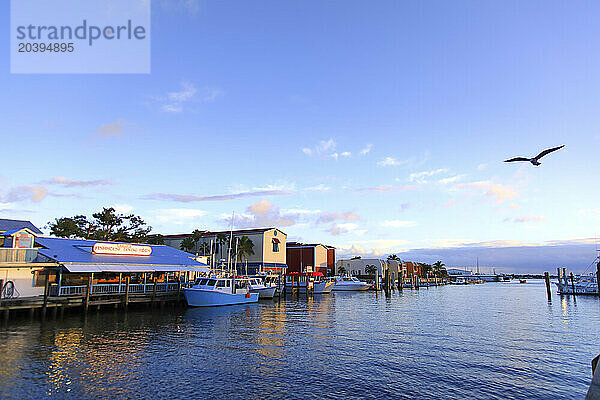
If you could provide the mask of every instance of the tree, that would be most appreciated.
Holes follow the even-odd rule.
[[[186,237],[181,241],[180,245],[180,249],[187,252],[192,252],[196,244],[192,236],[188,237]]]
[[[395,254],[391,254],[393,255],[389,255],[387,258],[388,261],[392,261],[392,260],[396,261],[400,261],[400,258]]]
[[[206,242],[202,242],[199,247],[199,251],[204,255],[210,255],[210,251],[211,251],[210,247],[210,243]]]
[[[215,239],[216,241],[219,245],[219,249],[220,259],[224,258],[223,255],[223,251],[226,246],[229,242],[229,235],[228,235],[224,233],[217,233]]]
[[[420,274],[421,277],[427,277],[432,271],[432,267],[430,264],[422,263],[418,263],[420,266],[421,273]]]
[[[376,269],[375,265],[366,265],[365,268],[365,274],[368,275],[375,275],[377,269]]]
[[[48,224],[51,234],[58,237],[77,238],[112,241],[122,241],[138,243],[147,241],[150,232],[152,228],[146,225],[142,218],[133,214],[126,215],[118,213],[113,207],[104,207],[101,212],[93,213],[90,219],[83,215],[77,215],[73,217],[66,217],[58,218]]]
[[[149,235],[147,238],[147,243],[149,244],[160,245],[164,245],[164,236],[159,234],[152,234],[154,235]]]
[[[254,249],[253,251],[254,243],[245,235],[238,239],[237,248],[237,255],[241,262],[245,261],[246,265],[246,275],[247,273],[247,266],[248,258],[252,255],[254,255]]]
[[[447,277],[448,275],[447,271],[445,267],[445,264],[440,261],[436,261],[432,266],[433,271],[436,276],[443,277]]]
[[[346,270],[343,266],[340,266],[338,269],[338,275],[342,275],[346,274],[347,271]]]

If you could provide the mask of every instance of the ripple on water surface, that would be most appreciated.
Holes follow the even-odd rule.
[[[590,361],[600,350],[600,338],[594,333],[600,321],[600,302],[595,298],[553,298],[551,305],[546,301],[544,285],[536,282],[530,284],[490,283],[474,286],[450,286],[395,293],[388,297],[371,293],[337,293],[247,305],[204,309],[166,309],[91,313],[85,318],[75,315],[44,322],[14,319],[0,329],[0,398],[114,399],[255,398],[367,398],[522,399],[583,398],[591,377]]]

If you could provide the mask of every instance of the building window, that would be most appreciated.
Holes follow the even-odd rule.
[[[279,239],[275,238],[272,239],[273,248],[273,252],[279,252],[279,243],[280,243]]]

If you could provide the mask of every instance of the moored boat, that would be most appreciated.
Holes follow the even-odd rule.
[[[274,297],[277,287],[275,286],[267,286],[261,278],[257,277],[247,277],[247,283],[250,293],[259,293],[259,299],[271,299]]]
[[[250,292],[245,282],[236,280],[232,278],[199,278],[192,287],[183,290],[186,301],[189,306],[196,307],[217,306],[256,303],[259,298],[259,294]]]
[[[335,285],[332,291],[365,291],[371,289],[373,286],[365,282],[360,281],[355,277],[343,276],[345,277],[334,277],[335,281]]]
[[[564,279],[559,278],[558,282],[554,282],[557,286],[559,294],[571,294],[598,295],[598,289],[597,278],[595,274],[591,274],[589,275],[583,275],[575,277],[572,282],[565,276],[563,277]]]

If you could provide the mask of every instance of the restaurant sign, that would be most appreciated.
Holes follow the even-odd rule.
[[[152,251],[152,246],[137,245],[121,243],[95,243],[92,250],[93,254],[114,255],[143,256],[147,256],[151,255]]]

